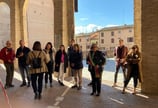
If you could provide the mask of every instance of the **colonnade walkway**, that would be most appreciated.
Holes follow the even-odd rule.
[[[118,86],[114,88],[112,86],[114,73],[105,71],[103,73],[102,84],[101,95],[97,97],[96,96],[92,96],[90,95],[91,91],[91,87],[86,85],[90,82],[90,77],[89,73],[85,67],[83,70],[83,86],[81,90],[73,89],[70,87],[73,85],[70,77],[65,78],[64,82],[65,86],[60,86],[57,81],[55,77],[53,81],[53,86],[51,89],[50,87],[44,88],[44,85],[43,88],[42,99],[40,100],[35,100],[34,97],[33,91],[31,87],[20,87],[21,82],[21,78],[19,73],[15,71],[13,83],[16,86],[12,88],[9,88],[5,90],[8,96],[8,100],[4,94],[4,92],[0,86],[0,108],[158,108],[158,96],[150,95],[145,95],[141,93],[139,89],[136,91],[139,92],[135,95],[132,95],[133,86],[132,82],[132,79],[130,83],[126,94],[122,94],[121,92],[123,84],[122,85],[123,80],[123,76],[122,73],[119,73],[118,78]],[[4,84],[5,80],[5,71],[2,67],[2,65],[0,65],[0,78],[2,83]]]

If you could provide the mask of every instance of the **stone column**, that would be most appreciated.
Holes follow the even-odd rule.
[[[134,17],[135,15],[134,20],[135,24],[134,25],[134,41],[139,47],[141,51],[141,0],[134,0],[134,6],[135,4],[134,9]]]
[[[12,39],[14,49],[17,49],[19,46],[19,41],[21,38],[21,29],[20,22],[21,24],[20,19],[20,13],[19,4],[19,0],[13,0],[9,2],[11,2],[11,6],[10,9],[11,7],[10,15],[11,13],[10,19],[11,17],[11,41]]]
[[[28,46],[29,41],[28,43],[29,40],[28,39],[28,27],[27,23],[28,21],[27,12],[28,4],[28,0],[24,0],[20,1],[20,19],[21,33],[21,39],[25,41],[25,45]]]
[[[63,23],[62,28],[63,28],[62,33],[63,31],[62,42],[65,46],[66,49],[68,46],[68,22],[67,21],[68,17],[67,13],[68,15],[67,10],[67,0],[63,0],[63,10],[62,11],[63,15],[62,19]]]
[[[67,40],[72,40],[70,39],[74,38],[74,10],[75,12],[74,7],[75,9],[74,4],[74,0],[71,0],[67,1],[67,12],[68,10],[67,14],[68,20],[67,19],[68,25],[67,23],[68,27],[68,37],[69,39]],[[70,4],[70,2],[71,2],[71,3]]]
[[[11,23],[10,22],[11,26],[11,39],[13,43],[13,47],[15,51],[16,51],[16,50],[19,46],[19,41],[21,38],[21,33],[22,35],[21,31],[21,27],[20,24],[21,26],[20,22],[21,24],[20,19],[20,13],[19,4],[19,0],[13,0],[11,1],[10,2],[10,17],[11,21],[10,19]],[[15,61],[15,69],[17,69],[18,68],[17,61]]]
[[[143,75],[142,92],[145,93],[154,94],[158,94],[158,85],[157,81],[158,75],[158,50],[157,52],[158,46],[158,20],[157,22],[158,16],[158,11],[157,13],[158,7],[158,1],[156,0],[135,0],[135,9],[141,9],[141,13],[140,14],[136,14],[135,17],[135,26],[138,27],[136,30],[137,31],[141,30],[140,36],[141,36],[140,40],[138,38],[137,42],[139,41],[141,41],[141,45],[142,51],[141,49],[142,55],[142,71]],[[139,17],[141,14],[141,19],[140,21],[136,20],[137,19],[139,19]],[[138,32],[137,36],[139,37],[139,32]],[[142,3],[139,5],[137,4]]]
[[[62,1],[64,0],[54,0],[54,45],[57,50],[62,43],[62,34],[63,36],[62,30],[62,26],[63,22],[62,18],[63,16],[62,12],[63,8],[62,6],[63,2]]]

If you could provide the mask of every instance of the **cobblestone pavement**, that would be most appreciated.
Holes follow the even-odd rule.
[[[9,102],[7,102],[7,100],[4,95],[3,91],[0,86],[0,108],[158,108],[158,96],[147,95],[141,94],[139,88],[138,91],[137,89],[138,93],[137,95],[133,95],[131,94],[132,90],[132,82],[130,82],[128,89],[126,94],[121,94],[122,86],[122,74],[120,73],[118,77],[118,86],[114,88],[112,86],[111,88],[113,81],[113,72],[105,72],[103,73],[102,86],[102,91],[100,96],[98,97],[94,96],[90,96],[91,91],[91,87],[86,85],[90,82],[89,78],[90,79],[89,73],[85,67],[83,70],[83,87],[81,90],[73,89],[69,88],[73,85],[70,77],[65,78],[65,83],[64,81],[65,86],[60,86],[56,80],[56,78],[54,78],[53,87],[51,88],[43,88],[42,100],[34,100],[34,96],[33,91],[31,87],[19,87],[20,83],[21,85],[21,80],[20,76],[18,72],[15,72],[13,83],[14,83],[15,87],[7,89],[6,88],[7,95],[8,93]],[[6,82],[5,81],[5,70],[0,67],[0,78],[2,83]]]

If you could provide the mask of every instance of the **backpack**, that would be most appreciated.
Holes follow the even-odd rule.
[[[32,66],[34,69],[41,68],[42,67],[41,58],[38,56],[42,53],[41,52],[39,53],[37,57],[36,57],[34,53],[32,51],[32,53],[34,57],[32,60]]]

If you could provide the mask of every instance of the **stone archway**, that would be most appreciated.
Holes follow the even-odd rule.
[[[53,43],[54,45],[54,5],[52,0],[37,0],[39,1],[32,0],[28,0],[30,1],[26,1],[24,8],[25,18],[24,22],[25,34],[25,41],[27,37],[28,42],[28,46],[31,48],[32,48],[33,42],[38,40],[39,41],[41,42],[43,49],[45,45],[48,41],[49,41]]]
[[[5,43],[6,41],[11,39],[10,32],[10,9],[8,5],[9,4],[7,4],[4,2],[0,2],[0,49],[5,46]]]

